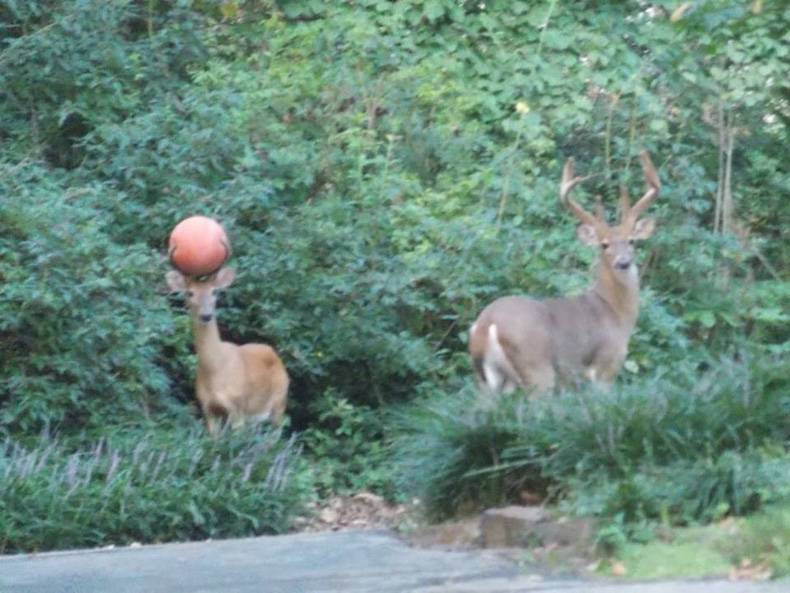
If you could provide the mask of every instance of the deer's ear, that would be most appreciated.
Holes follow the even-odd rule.
[[[631,237],[637,240],[643,240],[649,238],[653,233],[655,229],[655,223],[653,219],[640,219],[635,223]]]
[[[577,227],[577,235],[580,241],[586,245],[591,246],[597,246],[600,242],[595,227],[588,224],[582,224]]]
[[[215,280],[215,287],[219,289],[224,289],[231,285],[234,280],[236,275],[234,270],[231,268],[222,268],[217,274]]]
[[[172,292],[182,292],[186,290],[186,281],[183,275],[175,270],[167,271],[166,280],[168,285]]]

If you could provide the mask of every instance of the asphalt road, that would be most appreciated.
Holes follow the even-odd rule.
[[[351,532],[306,534],[103,550],[92,550],[16,556],[0,556],[0,593],[399,593],[790,593],[790,582],[753,583],[718,581],[628,584],[552,579],[521,573],[515,565],[494,553],[486,551],[457,552],[412,548],[386,532]]]

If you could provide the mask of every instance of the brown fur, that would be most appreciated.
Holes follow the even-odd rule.
[[[198,364],[196,383],[196,394],[207,423],[210,432],[215,433],[220,422],[227,420],[233,426],[238,426],[248,419],[255,421],[266,419],[278,425],[286,409],[289,379],[286,369],[274,349],[270,345],[254,343],[239,345],[221,340],[216,320],[216,291],[227,287],[234,279],[233,270],[222,269],[207,280],[200,281],[186,277],[177,272],[168,272],[167,279],[172,290],[185,292],[192,318]]]
[[[660,185],[657,174],[648,156],[643,152],[642,163],[649,190],[632,209],[625,193],[621,198],[621,223],[613,227],[607,226],[600,213],[594,217],[567,198],[567,193],[583,179],[573,176],[573,163],[570,159],[564,170],[561,198],[582,221],[578,230],[579,238],[588,245],[599,247],[601,252],[596,283],[581,296],[540,300],[519,296],[503,297],[490,304],[481,312],[470,332],[469,348],[480,386],[491,392],[507,391],[520,387],[538,393],[551,389],[558,383],[571,383],[583,378],[606,385],[613,381],[626,358],[629,340],[637,319],[639,306],[639,281],[634,259],[633,242],[650,236],[655,228],[651,220],[638,220],[638,216],[657,196]]]

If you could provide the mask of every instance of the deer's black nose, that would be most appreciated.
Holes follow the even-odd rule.
[[[624,259],[616,261],[615,266],[618,269],[622,270],[626,270],[631,266],[632,260],[630,259]]]
[[[202,323],[208,323],[212,320],[213,316],[209,314],[201,314],[199,318]]]

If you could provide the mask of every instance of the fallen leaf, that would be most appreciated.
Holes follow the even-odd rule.
[[[729,574],[729,580],[734,581],[740,581],[744,580],[751,581],[758,581],[770,579],[773,575],[768,563],[764,561],[755,564],[750,558],[743,558],[738,566],[731,567]]]

